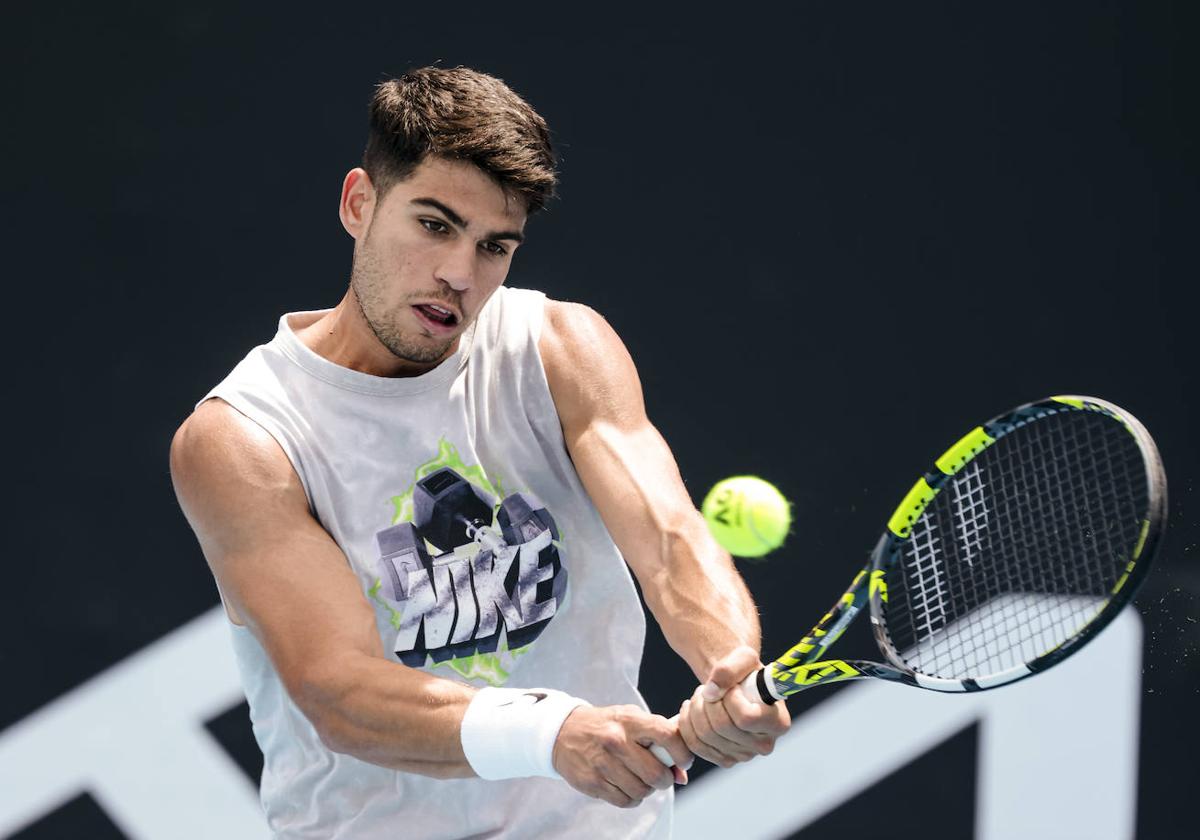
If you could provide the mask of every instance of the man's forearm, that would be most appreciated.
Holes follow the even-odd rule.
[[[693,510],[692,515],[681,517],[676,527],[665,534],[662,543],[663,558],[653,581],[643,588],[647,603],[673,649],[687,662],[700,681],[706,680],[713,664],[739,645],[746,645],[757,651],[761,648],[761,633],[757,610],[741,577],[733,566],[731,558],[714,541],[699,513]]]
[[[686,782],[686,772],[669,770],[647,749],[652,743],[668,751],[676,765],[687,766],[693,760],[673,721],[643,712],[635,706],[593,706],[560,691],[531,694],[522,689],[474,689],[381,659],[360,654],[348,662],[339,662],[335,672],[315,668],[301,683],[287,688],[329,748],[381,766],[443,779],[477,776],[494,779],[546,776],[562,779],[582,793],[626,808],[639,802],[655,789],[668,789],[676,778]],[[534,696],[533,703],[519,703],[513,695]]]
[[[293,699],[309,719],[328,748],[377,765],[438,778],[460,778],[475,775],[464,755],[459,732],[463,716],[475,692],[472,688],[385,660],[363,654],[325,666],[313,667],[287,687]]]

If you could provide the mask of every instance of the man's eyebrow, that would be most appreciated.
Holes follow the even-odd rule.
[[[455,211],[436,199],[428,197],[421,197],[410,200],[410,204],[429,206],[439,211],[447,217],[451,223],[460,228],[465,229],[468,223]],[[512,240],[520,243],[524,241],[524,235],[518,231],[502,231],[490,233],[483,238],[487,240]]]

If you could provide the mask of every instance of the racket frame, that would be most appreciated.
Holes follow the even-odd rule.
[[[888,680],[942,692],[973,692],[1011,683],[1052,667],[1074,653],[1104,629],[1137,592],[1160,545],[1167,508],[1166,479],[1158,449],[1146,429],[1135,417],[1112,403],[1097,398],[1068,395],[1025,404],[968,432],[936,460],[933,468],[916,482],[892,515],[866,566],[857,574],[846,591],[807,635],[784,655],[745,679],[741,689],[749,699],[771,704],[813,686],[869,677]],[[1095,617],[1074,636],[1032,660],[981,678],[947,679],[920,673],[907,665],[892,644],[884,617],[887,603],[887,575],[924,510],[949,479],[999,439],[1030,422],[1064,411],[1090,411],[1103,413],[1122,423],[1137,441],[1146,470],[1148,502],[1141,535],[1112,594]],[[887,661],[820,659],[864,607],[868,605],[874,636]]]

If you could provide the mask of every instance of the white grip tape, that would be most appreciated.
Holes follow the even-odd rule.
[[[671,767],[675,765],[675,761],[666,749],[660,745],[656,744],[651,744],[649,748],[652,754],[666,767]]]
[[[741,682],[740,687],[744,697],[753,704],[764,705],[757,683],[758,676],[761,671],[755,670],[750,674]]]
[[[561,779],[552,762],[554,744],[562,725],[573,710],[587,702],[560,691],[542,688],[530,689],[515,689],[487,687],[477,692],[465,712],[460,729],[462,748],[469,764],[479,777],[492,780],[538,776]]]

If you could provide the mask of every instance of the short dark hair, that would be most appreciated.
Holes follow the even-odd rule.
[[[505,189],[524,200],[528,214],[538,211],[553,196],[557,180],[556,159],[545,120],[500,79],[463,67],[450,68],[428,67],[413,70],[378,85],[369,105],[369,133],[362,163],[381,199],[396,182],[405,180],[428,155],[470,162],[491,176]]]

